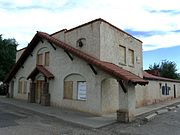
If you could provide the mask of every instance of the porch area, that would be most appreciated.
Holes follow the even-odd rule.
[[[27,79],[31,79],[30,88],[30,92],[28,94],[28,102],[31,103],[36,103],[46,106],[50,106],[50,101],[49,84],[49,80],[54,79],[54,75],[51,73],[46,69],[42,66],[41,65],[37,65],[35,69],[31,72]]]

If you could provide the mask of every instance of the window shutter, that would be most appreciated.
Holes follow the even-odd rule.
[[[45,52],[45,66],[49,66],[49,52]]]
[[[120,54],[120,63],[125,64],[126,64],[126,48],[123,46],[119,46]]]
[[[72,99],[73,97],[73,81],[65,81],[64,84],[64,98],[67,99]]]
[[[128,53],[129,51],[129,64],[130,66],[134,66],[134,51],[130,49],[129,49]]]
[[[37,57],[37,65],[43,65],[42,61],[43,59],[43,54],[38,54]]]

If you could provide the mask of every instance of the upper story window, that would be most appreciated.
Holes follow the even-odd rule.
[[[37,54],[37,65],[43,65],[43,54]]]
[[[49,66],[49,52],[45,52],[45,66]]]
[[[76,46],[80,48],[81,48],[86,45],[86,39],[84,38],[79,38],[81,39],[77,40]]]
[[[126,48],[123,46],[119,45],[120,59],[120,64],[126,64]]]
[[[37,56],[37,61],[36,61],[38,66],[39,65],[49,66],[50,60],[49,56],[50,58],[50,53],[47,48],[42,48],[38,51]]]
[[[134,50],[129,49],[128,51],[129,57],[129,66],[134,66]]]

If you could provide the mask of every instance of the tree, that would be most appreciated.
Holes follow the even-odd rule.
[[[0,35],[0,81],[1,83],[4,79],[6,75],[15,63],[16,53],[16,48],[18,44],[17,43],[15,39],[4,39],[3,40],[2,35]]]
[[[163,60],[162,62],[158,64],[156,63],[153,64],[155,65],[150,65],[149,68],[149,70],[158,70],[160,74],[161,77],[164,77],[174,79],[180,79],[179,73],[177,73],[177,66],[175,62],[173,61]]]
[[[154,63],[154,65],[150,65],[149,68],[149,70],[156,70],[160,71],[160,64]]]

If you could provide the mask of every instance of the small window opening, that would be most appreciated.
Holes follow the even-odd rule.
[[[77,43],[77,47],[80,47],[81,48],[86,45],[86,39],[84,38],[82,38],[78,40]]]

